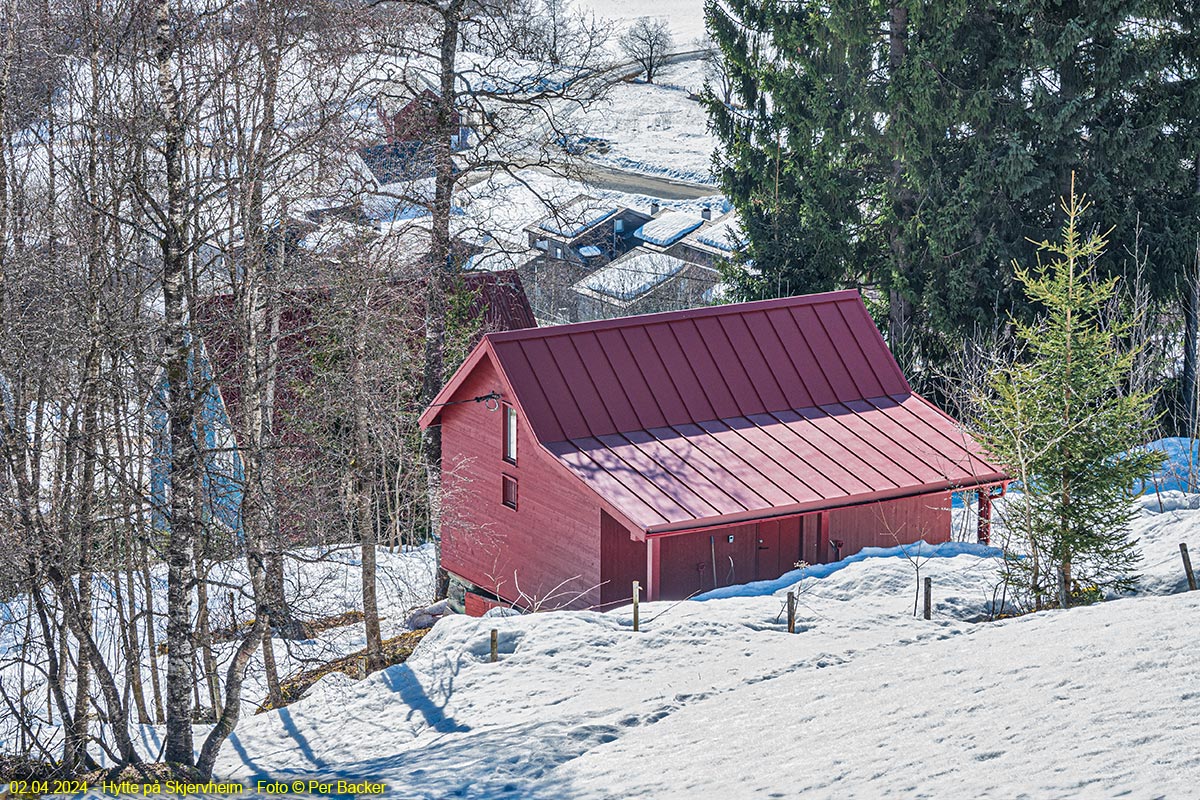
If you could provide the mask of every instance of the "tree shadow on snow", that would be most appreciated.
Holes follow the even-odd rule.
[[[553,782],[554,769],[615,738],[604,725],[590,726],[548,725],[542,720],[527,723],[491,726],[479,729],[460,728],[451,735],[437,736],[398,753],[337,765],[336,772],[361,779],[387,781],[389,795],[412,799],[471,798],[478,800],[505,798],[564,800],[571,795],[566,786]]]
[[[444,714],[445,701],[440,705],[430,697],[410,667],[402,664],[385,670],[382,674],[383,683],[391,690],[399,694],[402,701],[410,710],[406,718],[411,719],[414,712],[419,712],[428,726],[441,733],[456,733],[469,731],[470,727],[459,723]],[[443,694],[448,699],[453,688],[448,686]]]

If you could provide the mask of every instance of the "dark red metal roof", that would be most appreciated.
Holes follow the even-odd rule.
[[[987,462],[968,433],[947,416],[912,391],[855,290],[488,335],[436,402],[444,401],[481,356],[490,352],[511,390],[512,398],[540,441],[559,462],[642,530],[653,532],[838,506],[902,495],[995,483],[1005,478],[1001,469]],[[431,406],[421,423],[432,424],[438,409]]]
[[[516,270],[498,270],[494,271],[473,271],[461,273],[460,277],[464,289],[470,293],[469,317],[480,321],[483,332],[508,331],[537,327],[537,322],[522,283]]]

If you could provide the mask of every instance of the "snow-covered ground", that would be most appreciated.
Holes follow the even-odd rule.
[[[997,551],[958,542],[911,559],[892,550],[811,571],[791,585],[746,587],[731,597],[641,606],[642,632],[633,632],[628,608],[605,614],[578,612],[484,619],[453,617],[441,620],[409,661],[356,683],[334,675],[289,709],[244,720],[219,766],[223,774],[241,779],[321,775],[384,781],[396,797],[655,797],[1191,797],[1200,778],[1200,756],[1193,747],[1200,730],[1200,659],[1195,654],[1195,616],[1200,610],[1200,593],[1184,593],[1178,541],[1200,551],[1200,514],[1189,497],[1168,495],[1160,513],[1157,498],[1147,497],[1134,528],[1145,554],[1145,592],[1165,592],[996,622],[985,621],[999,577]],[[931,622],[914,616],[917,564],[933,581],[935,603]],[[787,635],[783,615],[787,587],[799,591],[799,632]],[[500,663],[487,663],[491,628],[499,629]]]
[[[640,17],[660,18],[667,20],[674,39],[676,50],[691,49],[695,41],[705,35],[704,6],[702,0],[661,0],[651,4],[641,0],[580,0],[579,7],[593,13],[598,17],[612,20],[623,27]]]
[[[291,604],[300,619],[313,620],[361,609],[361,568],[357,548],[345,547],[334,550],[314,548],[292,551],[285,563],[285,584]],[[404,552],[391,552],[382,547],[377,556],[377,582],[383,637],[388,638],[408,630],[404,623],[410,610],[428,605],[433,595],[434,550],[431,544]],[[301,671],[366,647],[362,623],[325,630],[310,640],[274,640],[274,652],[280,676],[286,678]],[[249,585],[242,561],[216,563],[210,571],[209,612],[211,629],[217,630],[247,623],[254,616],[251,598],[240,589]],[[23,597],[0,602],[0,678],[11,693],[18,685],[19,653],[32,660],[39,657],[37,649],[24,649],[22,642],[29,621],[27,599]],[[118,645],[119,622],[112,585],[103,575],[93,581],[96,604],[93,627],[111,665],[124,665],[125,659]],[[244,713],[250,713],[267,697],[261,651],[256,653],[247,669]],[[156,642],[165,642],[166,572],[164,565],[153,567],[151,581],[156,617]],[[7,711],[0,713],[0,753],[13,750],[16,725]],[[24,670],[29,702],[38,704],[47,696],[33,669]],[[148,725],[139,731],[147,757],[156,757],[160,748],[159,731]],[[228,642],[214,646],[216,662],[223,667],[238,643]],[[143,648],[143,678],[147,702],[152,708],[150,664]],[[147,608],[140,585],[135,588],[135,607]],[[159,679],[165,680],[166,658],[158,657]],[[238,587],[235,592],[218,591],[217,586]]]
[[[711,160],[718,141],[708,130],[706,110],[691,96],[700,91],[703,83],[701,61],[687,61],[667,66],[654,84],[631,82],[616,84],[606,102],[589,110],[584,119],[589,134],[609,142],[610,152],[593,154],[592,158],[598,162],[625,170],[702,183],[712,183]]]
[[[1200,592],[1187,592],[1177,544],[1200,554],[1200,496],[1171,489],[1140,497],[1132,533],[1143,553],[1142,582],[1136,595],[1086,607],[991,621],[1000,582],[1001,552],[968,542],[870,550],[834,564],[813,566],[773,581],[721,589],[695,601],[643,603],[640,632],[633,632],[630,609],[440,620],[408,662],[356,682],[338,673],[325,677],[287,709],[244,717],[217,764],[219,777],[244,781],[325,778],[384,782],[390,796],[410,798],[981,797],[1193,797],[1200,778],[1200,661],[1195,648]],[[289,574],[305,612],[329,614],[358,607],[358,563],[351,549],[327,563],[293,559]],[[429,595],[433,554],[427,548],[380,556],[385,635],[401,631],[407,611]],[[357,624],[287,648],[277,641],[285,673],[302,666],[301,656],[327,658],[363,647]],[[919,581],[933,579],[933,619],[917,617]],[[151,759],[161,748],[161,730],[145,725],[137,740]],[[786,592],[798,592],[798,632],[785,632]],[[972,509],[958,508],[954,538],[970,539]],[[488,663],[489,631],[498,629],[500,662]],[[248,698],[264,693],[257,668]],[[237,566],[224,578],[237,583]]]

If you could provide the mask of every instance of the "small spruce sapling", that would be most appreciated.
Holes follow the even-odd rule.
[[[1161,463],[1161,454],[1140,448],[1154,430],[1153,392],[1128,388],[1138,348],[1127,344],[1135,319],[1106,319],[1103,312],[1117,294],[1117,278],[1101,279],[1095,275],[1095,261],[1106,251],[1106,234],[1082,235],[1079,224],[1089,205],[1072,187],[1070,197],[1061,201],[1065,219],[1060,242],[1035,242],[1039,253],[1037,266],[1028,270],[1014,264],[1016,277],[1030,300],[1045,311],[1033,324],[1014,323],[1023,354],[1015,362],[996,371],[980,404],[980,424],[985,445],[1019,483],[1019,492],[1012,494],[1003,518],[1012,543],[1024,549],[1027,557],[1008,561],[1016,588],[1025,590],[1034,608],[1096,599],[1105,592],[1127,590],[1134,584],[1140,555],[1130,535],[1132,487],[1149,476]]]

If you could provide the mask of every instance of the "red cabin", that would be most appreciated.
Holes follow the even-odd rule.
[[[486,335],[420,420],[423,426],[441,425],[445,495],[442,528],[443,564],[455,581],[454,600],[476,611],[501,603],[527,609],[603,607],[628,601],[632,580],[640,581],[646,599],[678,599],[729,584],[780,577],[800,561],[819,564],[849,556],[865,547],[949,540],[951,491],[990,488],[1007,480],[960,425],[911,389],[855,290]]]

